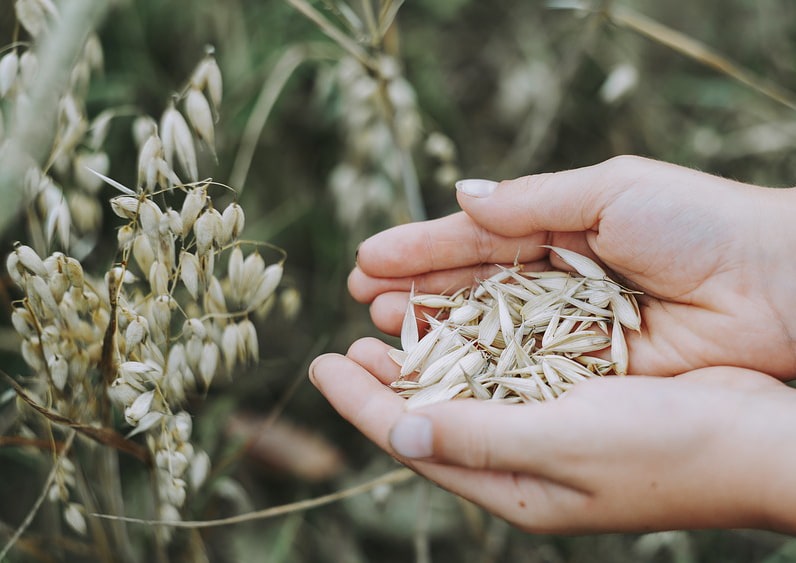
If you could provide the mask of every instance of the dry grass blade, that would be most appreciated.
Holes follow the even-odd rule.
[[[185,521],[151,520],[105,514],[92,513],[88,516],[151,526],[168,526],[176,528],[203,528],[218,527],[271,518],[308,510],[329,504],[367,492],[386,485],[393,485],[407,481],[416,475],[412,470],[401,468],[389,472],[367,482],[329,494],[314,498],[287,504],[226,518],[201,521]]]
[[[335,26],[309,3],[304,0],[287,0],[291,5],[312,21],[329,37],[343,49],[360,62],[365,67],[375,71],[378,71],[374,63],[363,48],[352,39]]]
[[[0,561],[5,561],[5,557],[17,541],[25,532],[35,517],[40,507],[47,498],[49,490],[55,479],[60,461],[66,456],[73,443],[76,434],[73,430],[67,438],[56,459],[53,467],[43,485],[41,492],[23,521],[19,526],[0,552]]]
[[[791,109],[796,109],[796,94],[776,84],[771,83],[758,76],[702,43],[687,35],[666,26],[644,15],[625,7],[611,5],[606,15],[617,25],[628,28],[724,74],[777,102]]]

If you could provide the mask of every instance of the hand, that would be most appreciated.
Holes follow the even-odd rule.
[[[476,197],[461,193],[457,195],[464,212],[437,220],[400,226],[373,236],[359,247],[358,265],[349,278],[349,290],[359,302],[372,302],[371,313],[376,326],[391,334],[399,332],[409,288],[432,293],[455,290],[495,271],[493,264],[519,262],[536,269],[550,266],[566,269],[566,265],[539,245],[548,244],[563,247],[597,258],[631,286],[646,293],[641,298],[643,325],[641,334],[629,333],[630,371],[652,375],[671,375],[713,365],[732,365],[760,370],[786,380],[796,372],[796,191],[768,189],[738,183],[677,166],[635,157],[619,157],[595,166],[552,174],[539,174],[501,183],[493,194]]]
[[[796,391],[761,373],[735,368],[709,368],[669,378],[643,377],[606,377],[580,383],[555,402],[529,405],[503,405],[469,399],[441,403],[406,413],[403,399],[385,385],[398,376],[398,369],[386,355],[387,345],[371,338],[355,342],[346,357],[331,354],[318,358],[310,368],[312,380],[340,414],[391,455],[444,488],[469,499],[524,530],[539,533],[578,533],[699,528],[756,527],[796,532],[796,488],[791,480],[796,463],[794,431],[796,424]]]

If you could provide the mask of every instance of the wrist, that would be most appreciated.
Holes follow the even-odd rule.
[[[757,515],[753,526],[791,534],[796,533],[796,390],[784,387],[770,393],[770,400],[757,400],[757,412],[746,436],[755,446],[750,466],[746,472],[745,480],[757,484],[757,491],[752,500],[752,513]]]
[[[758,288],[754,291],[763,299],[768,310],[770,330],[775,339],[767,341],[771,346],[770,364],[762,365],[758,368],[784,381],[796,378],[796,319],[789,313],[796,310],[796,297],[792,282],[796,275],[796,261],[792,257],[792,249],[796,241],[796,222],[792,219],[796,210],[796,188],[755,188],[747,202],[748,218],[751,229],[743,252],[738,259],[749,265],[746,271],[750,283]],[[756,282],[750,281],[756,277]],[[766,346],[765,340],[761,345]]]

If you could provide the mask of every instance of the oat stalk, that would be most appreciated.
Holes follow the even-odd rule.
[[[322,31],[350,55],[360,62],[364,66],[372,70],[377,70],[374,62],[365,50],[355,41],[344,33],[319,12],[310,4],[304,0],[287,0],[287,2],[318,26]]]
[[[153,520],[119,516],[107,514],[89,514],[93,517],[122,521],[130,523],[152,526],[168,526],[178,528],[207,528],[224,526],[271,518],[308,510],[329,504],[365,493],[385,485],[393,485],[407,481],[416,475],[412,470],[404,468],[400,468],[386,473],[367,482],[326,495],[225,518],[210,520],[186,521],[176,521]]]
[[[36,500],[26,516],[6,544],[0,551],[0,561],[3,561],[13,546],[25,532],[32,522],[39,510],[41,506],[48,496],[50,488],[55,480],[59,464],[65,457],[68,453],[73,443],[76,433],[73,429],[64,441],[56,457],[52,468],[42,487],[42,491]]]
[[[306,61],[313,58],[326,58],[332,55],[321,45],[296,45],[285,50],[279,57],[264,83],[255,103],[254,107],[246,123],[230,176],[230,184],[242,190],[245,185],[257,145],[258,140],[278,98],[283,91],[288,81],[299,66]]]
[[[618,6],[612,2],[601,3],[599,7],[590,2],[575,0],[552,0],[547,3],[549,8],[596,12],[602,14],[615,24],[635,32],[721,73],[743,84],[768,98],[791,109],[796,111],[796,94],[780,85],[768,81],[698,40],[663,24],[643,14],[624,6]]]

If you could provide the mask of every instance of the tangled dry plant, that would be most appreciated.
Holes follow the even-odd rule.
[[[498,273],[470,288],[464,288],[451,295],[411,295],[404,319],[401,336],[402,350],[392,350],[389,355],[401,368],[401,377],[392,384],[407,400],[407,408],[414,408],[445,400],[469,397],[507,402],[536,402],[555,399],[577,383],[591,377],[627,373],[628,353],[624,329],[641,330],[641,317],[634,293],[609,278],[604,270],[589,258],[564,248],[548,247],[574,269],[576,273],[557,271],[536,272],[524,271],[518,266],[501,268]],[[439,310],[436,316],[425,315],[429,331],[420,339],[415,306]],[[592,354],[609,349],[611,359]]]

